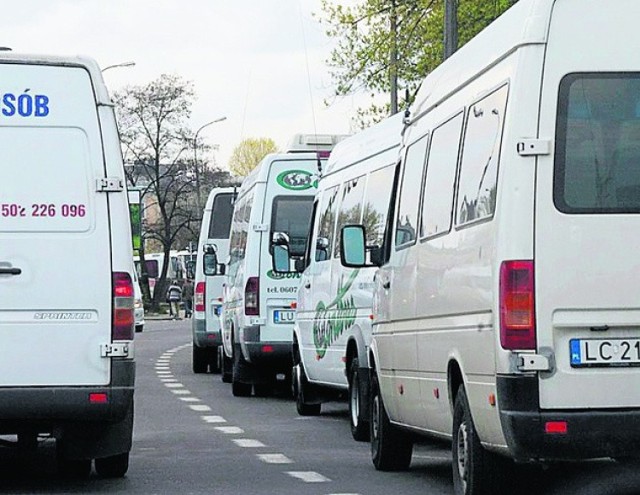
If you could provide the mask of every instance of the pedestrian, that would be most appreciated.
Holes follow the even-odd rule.
[[[166,299],[169,304],[170,315],[175,319],[180,319],[180,303],[182,299],[182,290],[177,281],[173,280],[167,290]]]
[[[185,306],[185,318],[191,318],[193,309],[193,303],[194,287],[192,279],[187,279],[184,284],[182,293]]]

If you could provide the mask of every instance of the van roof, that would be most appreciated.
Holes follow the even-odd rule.
[[[317,134],[295,134],[287,145],[286,150],[287,153],[294,153],[314,151],[324,151],[329,152],[342,140],[349,136],[347,135]]]
[[[218,194],[227,193],[233,193],[235,188],[233,187],[216,187],[211,190],[208,196],[207,201],[205,206],[205,210],[213,210],[213,203],[215,198]]]
[[[401,141],[401,133],[403,125],[403,113],[399,112],[368,128],[338,143],[331,154],[322,175],[327,176],[381,152],[400,145]]]
[[[519,0],[502,15],[429,74],[422,83],[411,109],[410,116],[413,120],[456,91],[478,74],[484,71],[520,47],[533,44],[545,44],[547,40],[551,13],[555,2],[560,0]]]
[[[319,155],[315,152],[301,152],[297,153],[272,153],[265,156],[261,161],[250,173],[243,181],[238,191],[240,193],[245,191],[252,187],[255,183],[262,182],[266,182],[268,178],[270,165],[275,161],[288,161],[317,160]]]
[[[0,52],[0,64],[21,64],[42,65],[80,67],[88,71],[94,84],[94,91],[97,104],[111,105],[112,102],[103,79],[101,71],[99,66],[93,58],[81,55],[65,56],[19,53],[2,49]]]

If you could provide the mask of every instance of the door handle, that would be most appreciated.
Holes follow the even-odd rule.
[[[382,287],[385,289],[389,289],[391,284],[390,285],[390,281],[386,281],[382,283]]]
[[[311,283],[307,281],[308,282],[305,282],[304,286],[306,289],[310,289],[311,285]]]
[[[0,275],[20,275],[22,271],[20,268],[14,268],[16,267],[8,268],[4,268],[0,267]]]

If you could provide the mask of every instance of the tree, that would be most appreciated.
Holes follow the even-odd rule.
[[[202,211],[196,211],[194,165],[192,157],[194,141],[188,123],[195,94],[191,84],[174,75],[162,75],[157,79],[143,86],[129,86],[114,95],[119,124],[128,180],[141,189],[145,211],[142,248],[140,252],[141,284],[146,301],[152,299],[152,310],[157,310],[164,298],[167,271],[170,259],[169,253],[172,248],[184,247],[185,238],[197,239]],[[151,299],[148,276],[144,260],[144,246],[156,243],[164,253],[164,262]],[[214,177],[213,172],[204,177],[211,181],[224,178]],[[203,152],[208,148],[201,144]]]
[[[248,138],[243,140],[240,144],[235,147],[229,160],[229,168],[233,174],[243,177],[248,175],[260,162],[267,154],[277,152],[278,148],[273,140],[269,138]]]
[[[357,126],[364,128],[398,110],[398,97],[406,91],[411,102],[422,80],[442,62],[444,53],[444,0],[364,0],[352,7],[345,7],[336,0],[323,0],[321,22],[327,26],[327,35],[338,41],[328,61],[335,84],[335,97],[368,91],[373,99],[382,94],[390,94],[389,103],[380,105],[374,102],[368,107],[359,109],[354,120]],[[458,0],[458,47],[460,47],[508,8],[515,0]]]

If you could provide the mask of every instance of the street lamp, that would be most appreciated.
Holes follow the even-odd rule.
[[[194,154],[194,163],[196,183],[196,195],[198,212],[202,209],[201,203],[200,184],[200,176],[198,163],[197,156],[197,141],[199,133],[205,128],[213,124],[226,120],[227,116],[224,116],[207,123],[198,128],[196,132],[193,140]]]
[[[106,67],[101,70],[103,73],[108,70],[113,68],[124,67],[131,67],[136,65],[134,61],[128,61],[130,62],[125,62],[117,64],[110,65]]]

